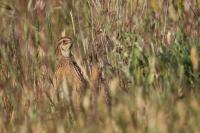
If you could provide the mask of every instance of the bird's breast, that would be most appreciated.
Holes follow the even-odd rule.
[[[82,86],[82,84],[84,84],[82,80],[81,80],[82,78],[80,74],[81,74],[80,70],[75,67],[78,67],[73,65],[73,64],[74,63],[69,60],[68,60],[63,61],[65,62],[61,61],[60,62],[57,66],[57,68],[55,74],[57,81],[59,84],[63,82],[65,80],[66,80],[68,85],[76,87],[74,86]]]

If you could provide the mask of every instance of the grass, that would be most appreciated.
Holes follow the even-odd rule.
[[[200,48],[199,27],[199,10],[200,5],[199,0],[186,1],[182,0],[173,1],[141,0],[122,0],[100,1],[86,0],[58,1],[54,0],[42,1],[23,0],[19,1],[9,0],[2,0],[0,3],[0,72],[0,132],[80,132],[181,132],[198,132],[200,128],[198,124],[200,122],[199,67],[199,52]],[[48,94],[53,90],[52,81],[56,65],[55,54],[56,43],[65,29],[66,34],[72,37],[74,42],[73,52],[78,59],[78,61],[85,73],[88,74],[89,69],[88,65],[90,61],[95,62],[95,58],[98,65],[104,62],[103,70],[111,92],[112,98],[112,116],[110,116],[102,95],[98,96],[96,104],[97,108],[95,114],[91,108],[92,103],[90,99],[92,92],[90,87],[83,99],[83,105],[81,110],[77,115],[74,111],[70,99],[70,91],[66,89],[64,99],[54,105],[53,106]],[[88,75],[89,81],[93,78]]]

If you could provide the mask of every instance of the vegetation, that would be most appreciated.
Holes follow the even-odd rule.
[[[200,94],[199,96],[200,82],[199,74],[200,28],[200,0],[194,0],[92,0],[12,0],[0,0],[0,65],[0,132],[39,132],[58,133],[67,132],[161,132],[196,132],[200,131]],[[91,107],[92,103],[90,99],[92,92],[90,87],[83,100],[83,105],[81,110],[78,114],[74,112],[69,101],[69,95],[67,90],[63,100],[55,104],[52,103],[49,93],[53,89],[52,80],[56,66],[55,51],[56,44],[64,30],[74,41],[73,52],[77,58],[80,65],[86,75],[88,74],[88,64],[96,58],[96,64],[100,66],[103,61],[103,67],[104,75],[109,85],[112,97],[112,108],[111,115],[108,111],[102,95],[97,98],[97,109],[95,113]],[[89,81],[93,78],[88,75]]]

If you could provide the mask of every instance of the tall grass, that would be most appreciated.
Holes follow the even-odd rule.
[[[0,132],[115,132],[198,132],[200,128],[198,124],[200,122],[199,83],[199,52],[200,48],[199,29],[199,1],[191,0],[192,1],[184,0],[173,1],[167,0],[113,0],[107,1],[81,0],[63,1],[49,0],[45,1],[41,0],[22,0],[18,1],[10,0],[2,0],[0,3],[0,63]],[[83,106],[79,114],[75,113],[69,97],[70,93],[63,98],[65,99],[56,104],[52,102],[50,93],[53,88],[52,81],[54,74],[56,62],[55,54],[56,42],[60,38],[63,31],[68,35],[72,37],[74,42],[73,52],[78,62],[90,81],[91,80],[89,67],[90,61],[99,66],[103,65],[104,76],[109,85],[112,97],[112,117],[108,112],[107,107],[101,94],[97,99],[96,105],[97,109],[94,115],[90,106],[93,104],[90,98],[93,93],[90,88],[83,99]]]

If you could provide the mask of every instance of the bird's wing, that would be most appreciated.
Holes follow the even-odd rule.
[[[75,73],[80,81],[85,82],[85,77],[84,79],[83,74],[80,68],[76,62],[75,60],[72,60],[73,69],[75,70]]]

